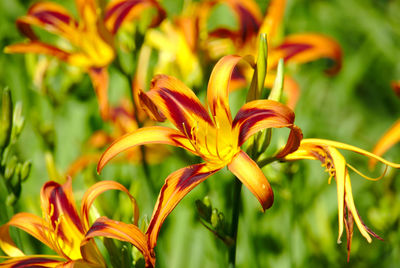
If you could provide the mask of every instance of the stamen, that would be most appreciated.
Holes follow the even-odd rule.
[[[207,159],[205,155],[201,153],[197,146],[189,136],[184,122],[182,124],[184,132],[184,134],[190,143],[193,147],[196,153],[201,157],[205,159]]]
[[[218,120],[216,116],[214,116],[214,119],[216,127],[216,152],[219,159],[222,160],[222,159],[219,153],[218,143],[219,137],[219,128],[220,126]]]
[[[387,171],[388,167],[388,165],[385,165],[385,169],[383,173],[378,177],[376,178],[372,178],[365,175],[351,165],[347,163],[347,166],[359,175],[364,178],[371,181],[377,181],[383,178],[385,175]]]

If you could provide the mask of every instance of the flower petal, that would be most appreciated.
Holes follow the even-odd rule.
[[[87,230],[89,229],[89,216],[90,208],[96,198],[101,194],[106,191],[111,190],[119,190],[125,192],[129,197],[132,203],[133,209],[133,216],[134,220],[133,221],[136,226],[138,221],[139,215],[139,209],[137,205],[136,201],[126,188],[121,184],[114,181],[102,181],[95,184],[88,189],[85,193],[82,199],[81,204],[81,215],[83,223],[84,229]]]
[[[247,103],[243,105],[236,115],[232,124],[232,128],[239,132],[239,147],[251,136],[262,129],[274,127],[274,128],[289,127],[293,126],[295,116],[292,110],[286,106],[278,102],[271,100],[256,100]]]
[[[77,24],[70,14],[66,9],[59,5],[55,3],[49,2],[39,2],[32,5],[29,9],[27,15],[22,17],[17,20],[17,26],[20,32],[32,40],[38,39],[31,28],[31,25],[35,25],[51,32],[58,35],[61,35],[69,39],[71,32],[73,32]]]
[[[48,228],[53,231],[57,241],[54,242],[59,245],[63,244],[63,249],[59,246],[59,250],[56,250],[60,256],[64,256],[64,252],[68,252],[69,259],[80,259],[81,257],[79,245],[83,238],[85,232],[77,212],[72,192],[72,180],[69,176],[65,184],[61,185],[56,182],[52,181],[47,182],[41,189],[41,202],[43,213],[45,218],[44,222],[49,224]],[[61,244],[58,240],[63,242]]]
[[[397,120],[391,127],[380,139],[372,151],[372,153],[378,156],[382,155],[389,149],[394,145],[400,141],[400,120]],[[372,167],[375,165],[377,160],[371,158],[369,162],[369,166]]]
[[[280,158],[284,157],[289,154],[296,151],[299,147],[300,144],[303,137],[302,130],[298,127],[295,125],[294,124],[291,128],[291,130],[286,144],[284,148],[280,150],[280,152],[274,157],[279,158]]]
[[[97,97],[100,109],[100,112],[103,119],[107,119],[109,117],[110,111],[108,97],[108,93],[109,77],[108,73],[107,68],[91,68],[87,71],[90,77]]]
[[[53,248],[48,236],[46,234],[48,230],[47,226],[43,226],[43,219],[35,215],[28,213],[18,213],[11,218],[9,222],[5,224],[0,227],[0,246],[3,251],[9,256],[14,257],[20,256],[24,256],[24,254],[21,250],[17,248],[12,239],[9,233],[9,227],[11,226],[16,227],[28,233],[36,238],[51,248]]]
[[[114,0],[109,3],[106,8],[105,15],[105,23],[108,30],[114,34],[116,33],[123,23],[130,21],[139,17],[142,12],[146,9],[152,7],[157,9],[157,15],[153,19],[151,26],[156,26],[165,18],[166,14],[157,1],[153,0]]]
[[[153,78],[151,85],[151,90],[145,93],[140,95],[143,104],[145,104],[149,110],[154,111],[149,101],[151,101],[163,115],[167,118],[183,133],[191,139],[192,135],[191,130],[195,127],[202,127],[206,125],[214,125],[208,113],[192,90],[188,88],[180,81],[174,77],[165,75],[158,75]],[[147,96],[148,100],[143,97]]]
[[[67,52],[53,46],[43,43],[39,41],[32,41],[30,42],[25,44],[25,43],[16,44],[5,47],[4,52],[7,53],[27,53],[42,54],[54,56],[59,59],[63,61],[68,62],[69,59],[71,54]]]
[[[82,243],[82,246],[93,238],[99,236],[106,237],[128,242],[134,245],[143,255],[145,259],[147,267],[148,266],[154,267],[155,263],[155,259],[147,244],[147,236],[141,232],[139,228],[132,224],[128,224],[108,219],[107,217],[99,217],[93,224],[87,233],[85,239]]]
[[[232,163],[228,164],[228,169],[248,188],[259,201],[264,211],[272,206],[274,199],[273,191],[268,181],[256,163],[245,153],[245,152],[241,151],[233,158]]]
[[[205,164],[198,164],[180,169],[174,172],[167,177],[159,195],[147,232],[151,249],[155,247],[157,239],[161,226],[166,218],[176,206],[184,196],[188,194],[193,188],[220,169],[211,169]]]
[[[260,29],[259,33],[266,33],[269,40],[273,39],[277,31],[277,30],[281,23],[283,18],[286,5],[286,0],[271,0],[269,3],[268,8]]]
[[[276,68],[277,65],[280,58],[284,58],[285,62],[303,63],[316,60],[322,58],[329,58],[334,60],[336,64],[335,66],[328,70],[328,72],[333,74],[340,70],[341,66],[342,54],[340,46],[336,41],[329,37],[319,34],[308,33],[306,34],[296,34],[286,37],[282,44],[277,47],[271,49],[268,59],[268,64],[270,69]]]
[[[207,93],[208,103],[211,113],[215,117],[217,117],[219,122],[226,122],[230,124],[232,121],[232,117],[229,104],[229,86],[232,74],[235,67],[241,59],[251,62],[250,59],[243,58],[239,56],[232,55],[228,55],[220,59],[215,66],[211,74],[208,85]]]
[[[90,154],[84,155],[75,160],[69,167],[66,173],[67,176],[69,176],[73,177],[82,170],[84,170],[88,165],[92,164],[97,163],[100,158],[101,154],[99,153],[92,153],[94,154]]]
[[[53,259],[47,257],[43,257],[39,255],[35,256],[30,256],[16,257],[5,261],[1,263],[0,262],[0,267],[16,267],[20,268],[39,267],[58,267],[58,265],[61,265],[65,263],[65,260],[61,260]],[[57,255],[53,257],[57,258]]]
[[[395,163],[388,161],[384,159],[379,156],[367,151],[354,146],[339,142],[329,140],[321,139],[303,139],[301,143],[302,145],[311,144],[317,145],[320,146],[328,146],[335,147],[339,149],[349,150],[376,160],[382,162],[382,163],[394,168],[400,168],[400,164]]]
[[[191,145],[185,136],[184,136],[178,131],[170,128],[158,126],[154,126],[152,127],[148,127],[142,128],[127,134],[116,140],[103,154],[100,159],[97,167],[97,171],[100,172],[108,161],[109,161],[119,153],[135,146],[153,143],[166,144],[184,148],[192,152],[195,152],[194,148],[191,147]]]

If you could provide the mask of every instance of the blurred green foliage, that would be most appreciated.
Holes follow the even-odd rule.
[[[289,0],[285,15],[283,34],[302,32],[316,32],[332,36],[341,44],[344,54],[342,70],[334,77],[321,74],[328,62],[323,60],[299,66],[285,66],[286,71],[294,75],[301,88],[301,97],[296,109],[296,124],[302,128],[305,137],[333,139],[370,150],[384,132],[400,115],[400,102],[390,87],[390,81],[400,79],[400,2],[392,0],[349,0]],[[237,255],[237,267],[397,267],[400,261],[400,172],[391,169],[382,181],[370,182],[352,173],[353,193],[358,210],[365,223],[386,241],[375,240],[370,245],[355,228],[350,263],[346,262],[345,237],[341,246],[336,244],[338,226],[336,185],[327,183],[328,176],[318,163],[303,161],[290,164],[274,163],[263,169],[275,192],[275,204],[263,214],[256,200],[246,188],[243,192],[243,204],[240,216]],[[22,102],[26,125],[16,145],[16,150],[21,159],[32,159],[31,177],[24,185],[15,210],[42,214],[39,205],[39,191],[44,182],[52,178],[47,173],[45,155],[50,154],[59,173],[63,174],[71,163],[85,152],[85,143],[95,130],[109,127],[101,121],[94,93],[88,77],[76,69],[45,56],[13,55],[0,53],[0,88],[7,86],[12,90],[13,100]],[[196,212],[196,201],[208,196],[214,207],[230,218],[231,175],[222,170],[183,199],[163,226],[156,250],[158,267],[226,267],[227,250],[223,243],[203,226]],[[108,165],[99,177],[93,165],[76,177],[74,187],[78,198],[97,180],[114,179],[129,187],[141,210],[141,218],[150,218],[156,197],[149,188],[140,165],[116,163]],[[15,21],[18,16],[22,16],[34,1],[12,0],[0,0],[0,49],[23,39],[16,30]],[[170,149],[174,153],[162,163],[150,166],[152,183],[159,190],[167,175],[179,168],[198,162],[179,149]],[[103,196],[100,208],[107,216],[129,222],[130,203],[114,192]],[[121,96],[129,97],[129,80],[114,66],[110,66],[110,98],[115,105]],[[49,70],[41,84],[34,83],[35,65],[48,60]],[[357,155],[344,153],[349,162],[368,174],[367,159]],[[43,247],[27,236],[22,236],[24,248],[29,253],[38,253]],[[169,14],[178,14],[184,1],[164,1]],[[384,155],[389,160],[400,162],[399,143]],[[232,103],[240,103],[245,93],[234,93]],[[72,0],[60,2],[76,14]],[[266,7],[267,1],[258,1],[263,11]],[[371,175],[379,174],[383,169],[379,167]]]

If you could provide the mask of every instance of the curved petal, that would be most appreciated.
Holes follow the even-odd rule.
[[[108,73],[107,68],[91,68],[87,71],[90,77],[97,97],[100,109],[100,112],[103,119],[108,119],[110,112],[110,110],[108,98],[108,91],[109,77]]]
[[[130,21],[140,16],[143,11],[148,8],[156,8],[157,14],[152,21],[151,26],[156,26],[165,18],[166,14],[157,1],[153,0],[114,0],[109,3],[106,8],[105,15],[105,23],[108,30],[114,34],[116,33],[123,23]]]
[[[14,257],[20,256],[24,256],[24,254],[21,250],[17,248],[12,239],[9,233],[9,227],[12,226],[23,230],[39,240],[40,241],[48,246],[53,249],[52,243],[49,241],[49,237],[45,234],[49,232],[48,227],[43,225],[43,219],[35,215],[28,213],[18,213],[11,218],[9,222],[5,224],[0,227],[0,246],[3,251],[9,256]]]
[[[191,145],[185,136],[184,136],[178,131],[170,128],[157,126],[141,128],[125,135],[113,142],[107,150],[103,154],[100,159],[97,167],[97,171],[100,172],[108,161],[109,161],[114,157],[121,152],[133,147],[145,144],[155,143],[166,144],[184,148],[192,152],[195,152],[194,148],[191,147]]]
[[[239,133],[238,141],[240,146],[251,136],[262,129],[274,127],[274,128],[289,127],[293,126],[295,116],[292,110],[286,106],[278,102],[271,100],[254,100],[243,105],[236,115],[232,124],[232,128]]]
[[[25,43],[16,44],[5,47],[4,52],[7,53],[28,53],[41,54],[50,55],[55,57],[63,61],[68,62],[69,59],[71,54],[56,47],[43,43],[39,41],[32,41],[30,42],[25,44]]]
[[[70,38],[70,34],[75,30],[77,25],[75,21],[67,10],[61,6],[55,3],[49,2],[39,2],[32,5],[29,9],[27,15],[22,17],[18,19],[16,23],[19,31],[23,34],[32,40],[38,39],[31,28],[31,25],[35,25],[58,35],[62,35],[68,39]]]
[[[326,147],[324,150],[329,154],[332,159],[334,167],[337,187],[338,208],[339,228],[338,243],[341,243],[340,239],[344,229],[344,224],[343,226],[344,221],[343,216],[344,218],[344,211],[345,189],[345,184],[346,178],[348,174],[346,167],[346,162],[345,158],[341,155],[339,151],[334,148],[330,147]]]
[[[153,78],[150,91],[140,95],[143,104],[145,104],[149,110],[154,111],[154,109],[149,102],[150,100],[164,116],[170,121],[183,133],[192,139],[192,135],[191,130],[195,127],[209,125],[213,124],[208,113],[192,90],[188,88],[180,81],[175,77],[164,75],[158,75]],[[146,101],[144,95],[150,99]]]
[[[273,191],[268,181],[256,163],[244,152],[240,151],[233,159],[229,165],[228,163],[228,169],[248,188],[259,201],[264,211],[272,206],[274,199]]]
[[[145,259],[147,266],[154,267],[155,263],[155,259],[147,244],[147,236],[141,232],[139,228],[134,225],[116,221],[108,219],[107,217],[101,217],[96,220],[91,227],[87,233],[85,239],[82,243],[82,247],[83,246],[94,237],[101,236],[120,240],[128,242],[132,244],[141,251]]]
[[[294,124],[291,128],[291,130],[286,144],[284,148],[280,150],[280,152],[274,157],[279,158],[280,158],[284,157],[289,154],[296,151],[299,147],[302,139],[303,137],[302,130],[298,127],[295,125]]]
[[[228,55],[220,59],[215,66],[211,74],[208,85],[207,91],[207,95],[208,103],[211,113],[215,117],[217,117],[219,122],[226,122],[230,124],[232,122],[232,118],[229,103],[229,86],[232,74],[235,67],[241,59],[245,59],[246,61],[251,62],[250,59],[243,58],[239,56],[232,55]]]
[[[55,260],[50,257],[46,257],[38,255],[36,256],[30,256],[16,257],[5,261],[1,263],[0,262],[0,267],[16,267],[20,268],[39,267],[58,267],[58,265],[61,265],[65,263],[65,260],[57,260],[57,256],[54,256]]]
[[[390,128],[380,139],[373,149],[372,153],[378,156],[382,155],[389,149],[394,145],[400,141],[400,120],[397,120]],[[377,160],[371,158],[369,162],[369,166],[372,167],[375,165]]]
[[[59,247],[54,246],[51,248],[55,249],[60,256],[64,256],[67,251],[69,259],[80,259],[81,257],[79,245],[83,238],[85,233],[80,219],[77,212],[72,192],[72,180],[69,176],[65,184],[61,185],[56,182],[52,181],[45,183],[41,190],[41,203],[43,212],[45,219],[45,224],[49,224],[48,228],[52,231],[54,237],[52,242]]]
[[[319,34],[309,33],[307,34],[296,34],[286,37],[282,44],[277,47],[271,49],[268,59],[269,68],[276,68],[277,65],[280,58],[283,58],[287,62],[303,63],[313,61],[322,58],[329,58],[335,61],[336,65],[326,72],[333,74],[340,70],[341,66],[342,54],[340,46],[333,38]]]
[[[268,40],[269,40],[273,39],[277,31],[277,30],[281,23],[283,18],[286,5],[286,0],[271,0],[269,3],[267,11],[260,29],[259,34],[264,33],[268,34],[267,35]]]
[[[352,151],[376,160],[382,162],[382,163],[394,168],[400,168],[400,162],[399,164],[388,161],[384,159],[379,156],[354,146],[339,142],[329,140],[321,139],[304,139],[301,141],[301,145],[312,144],[320,146],[329,146],[334,147],[338,149],[342,149]]]
[[[111,190],[119,190],[125,192],[129,197],[132,203],[133,209],[133,213],[134,223],[136,226],[138,221],[139,215],[139,209],[136,202],[134,198],[124,186],[114,181],[101,181],[90,187],[85,193],[82,199],[81,204],[81,215],[83,223],[85,230],[89,230],[89,216],[90,208],[96,198],[101,194],[106,191]]]
[[[196,186],[210,176],[220,169],[211,169],[205,164],[198,164],[180,169],[174,172],[167,177],[159,195],[147,232],[149,236],[150,249],[155,247],[159,231],[165,219],[171,212],[185,195],[186,195]]]

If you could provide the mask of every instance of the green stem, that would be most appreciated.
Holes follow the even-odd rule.
[[[229,232],[230,237],[232,238],[233,242],[229,249],[228,258],[229,266],[230,268],[234,268],[235,266],[236,254],[237,236],[239,219],[239,215],[241,202],[240,198],[241,196],[241,192],[242,184],[239,180],[235,178],[234,182],[233,191],[233,204],[232,217],[231,224]]]

